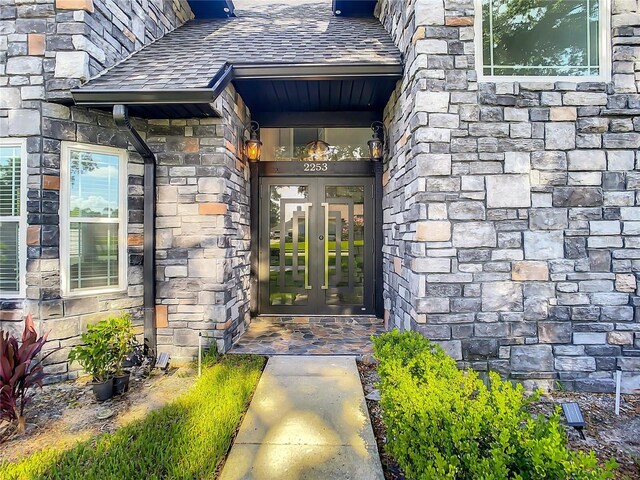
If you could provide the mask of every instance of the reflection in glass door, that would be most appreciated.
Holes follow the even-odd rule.
[[[308,293],[311,288],[309,281],[309,257],[308,253],[309,237],[309,187],[305,185],[269,185],[269,304],[281,306],[307,305],[309,301]]]
[[[364,288],[365,234],[364,200],[365,190],[364,185],[350,185],[348,186],[324,186],[324,200],[322,204],[324,211],[324,248],[323,257],[324,261],[323,270],[324,275],[322,288],[325,292],[325,300],[328,305],[360,305],[364,303]]]
[[[261,182],[260,249],[260,312],[284,314],[358,314],[373,313],[373,274],[374,257],[372,209],[373,197],[373,183],[371,177],[359,178],[306,178],[302,180],[285,178],[263,178]]]

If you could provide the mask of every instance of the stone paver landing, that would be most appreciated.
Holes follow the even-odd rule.
[[[372,355],[372,343],[370,339],[372,335],[379,335],[385,331],[383,320],[368,316],[335,317],[330,316],[308,317],[286,317],[268,316],[253,319],[247,330],[232,348],[230,353],[243,353],[269,355]]]
[[[354,357],[306,356],[279,356],[270,358],[265,369],[219,480],[286,480],[317,479],[384,480],[382,469]]]

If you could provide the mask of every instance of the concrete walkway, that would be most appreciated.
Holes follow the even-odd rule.
[[[269,360],[219,480],[284,480],[317,479],[384,480],[380,461],[354,357],[302,356],[276,356]]]

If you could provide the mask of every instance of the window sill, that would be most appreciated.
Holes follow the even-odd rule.
[[[108,294],[127,294],[127,288],[119,286],[115,288],[104,288],[81,290],[71,291],[67,291],[63,292],[62,297],[64,299],[70,299],[81,298],[89,296]]]
[[[8,294],[2,293],[0,297],[0,302],[6,301],[9,302],[18,302],[25,301],[26,299],[26,295],[22,293],[10,294]]]
[[[477,82],[482,83],[537,83],[541,84],[548,83],[557,83],[559,82],[572,84],[595,83],[607,83],[611,81],[611,78],[605,76],[589,77],[564,77],[560,76],[556,77],[544,77],[512,76],[490,76],[478,75]]]

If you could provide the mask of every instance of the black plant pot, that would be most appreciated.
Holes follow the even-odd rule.
[[[113,380],[113,393],[117,396],[129,391],[130,372],[125,372],[124,374],[119,376],[115,376]]]
[[[96,382],[92,383],[92,388],[97,401],[101,402],[113,398],[114,380],[115,379],[111,378],[109,380],[100,383]]]
[[[122,363],[122,367],[129,368],[142,365],[144,357],[143,347],[137,344],[132,350],[125,358]]]

